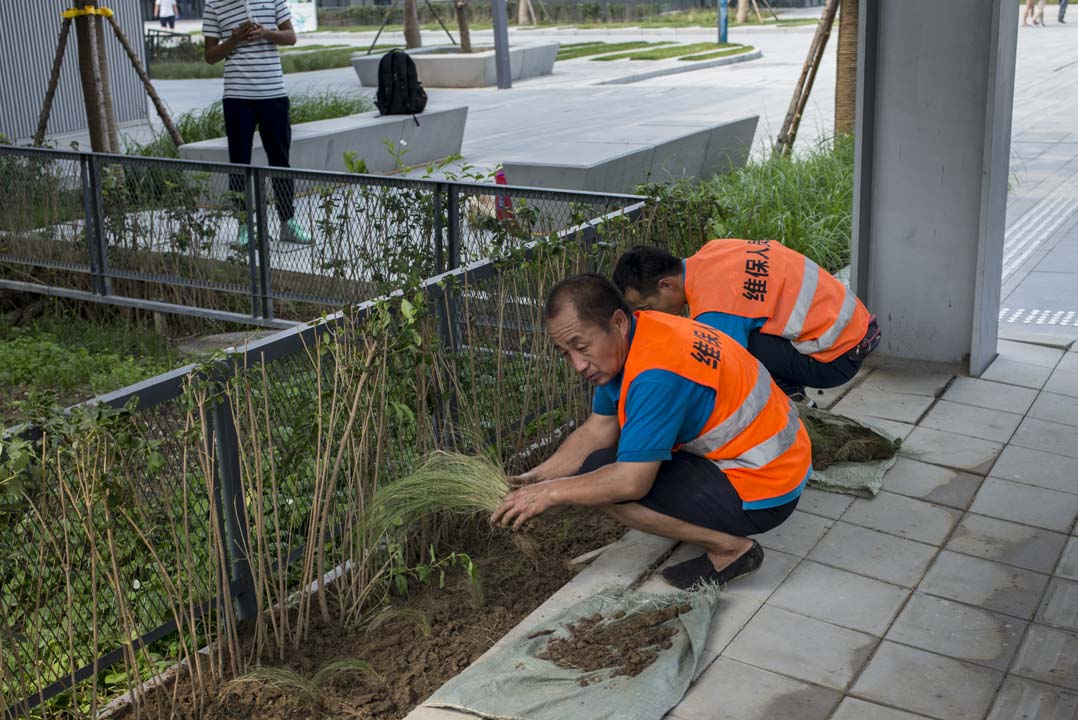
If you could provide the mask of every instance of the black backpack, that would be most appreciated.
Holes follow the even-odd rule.
[[[415,114],[422,113],[427,103],[427,95],[418,79],[415,63],[407,53],[397,48],[385,54],[380,61],[378,71],[378,86],[375,103],[381,115]]]

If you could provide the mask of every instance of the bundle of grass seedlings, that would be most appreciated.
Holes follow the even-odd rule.
[[[377,536],[398,534],[407,531],[434,514],[492,512],[498,507],[509,490],[507,478],[501,467],[488,459],[449,452],[437,451],[430,454],[414,472],[378,488],[368,509],[368,524]]]
[[[846,417],[817,409],[800,406],[799,410],[812,444],[813,467],[818,471],[838,463],[864,463],[892,458],[902,443],[885,437],[856,421]]]

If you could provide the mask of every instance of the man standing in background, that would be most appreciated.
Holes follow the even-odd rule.
[[[295,45],[296,38],[286,0],[208,0],[204,13],[205,60],[212,65],[225,59],[223,109],[230,163],[247,165],[251,162],[253,137],[257,126],[269,165],[288,168],[291,133],[288,98],[285,89],[278,45]],[[292,243],[310,243],[310,237],[294,218],[293,181],[287,178],[274,178],[273,184],[280,227],[279,240]],[[243,193],[243,175],[230,176],[230,191]],[[240,223],[238,244],[244,248],[247,243],[247,224]]]
[[[1066,24],[1064,19],[1066,11],[1068,4],[1068,0],[1059,0],[1058,22],[1062,24]]]
[[[154,7],[154,17],[159,18],[161,28],[167,27],[171,29],[175,29],[175,20],[178,13],[177,0],[156,0]]]

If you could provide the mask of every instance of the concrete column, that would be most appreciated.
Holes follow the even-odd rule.
[[[859,30],[852,281],[858,293],[879,317],[884,337],[879,351],[896,357],[966,364],[973,375],[979,375],[996,356],[1013,94],[1018,9],[1013,0],[863,0]]]

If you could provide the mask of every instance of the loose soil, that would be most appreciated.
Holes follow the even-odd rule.
[[[167,686],[142,705],[140,717],[154,720],[198,718],[205,720],[289,720],[321,717],[388,720],[400,719],[448,680],[470,664],[574,575],[567,562],[579,555],[620,538],[625,529],[598,512],[577,508],[559,508],[543,514],[528,529],[529,542],[522,543],[506,530],[491,530],[485,522],[472,524],[454,536],[458,540],[442,547],[442,552],[467,552],[478,568],[483,604],[477,608],[475,591],[461,570],[453,573],[445,587],[415,585],[408,598],[393,603],[402,610],[397,619],[369,632],[318,622],[311,628],[308,641],[284,666],[307,679],[334,660],[359,659],[368,662],[375,674],[341,673],[323,686],[316,701],[304,699],[296,689],[254,681],[209,691],[200,708],[194,702],[190,676],[180,675],[179,687]],[[136,714],[129,709],[116,717],[133,720]],[[417,621],[417,612],[429,622],[429,637],[422,621]]]
[[[808,411],[802,410],[801,416],[811,440],[813,465],[815,470],[823,470],[833,464],[847,462],[869,462],[892,458],[896,453],[898,444],[869,429],[853,423],[842,417],[816,410]]]
[[[612,669],[610,676],[636,676],[653,663],[661,651],[672,647],[672,639],[678,631],[669,621],[690,610],[690,604],[681,604],[653,610],[634,613],[626,617],[621,610],[608,620],[600,614],[594,614],[567,625],[569,638],[550,638],[545,649],[536,656],[566,669],[579,669],[584,673],[577,682],[583,687],[602,678],[591,674],[599,670]]]

